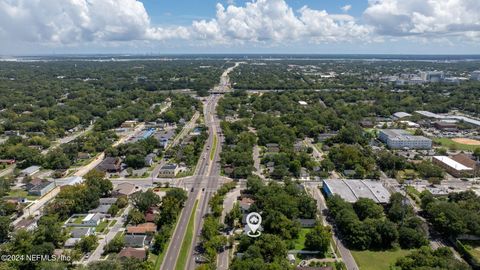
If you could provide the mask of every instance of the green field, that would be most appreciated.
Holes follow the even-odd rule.
[[[213,143],[212,148],[210,152],[210,160],[213,160],[215,153],[217,145],[217,137],[215,134],[213,138]]]
[[[476,148],[480,148],[480,146],[476,145],[470,145],[462,144],[455,142],[448,138],[436,138],[435,137],[434,142],[443,146],[449,149],[454,150],[474,151]]]
[[[295,242],[295,250],[302,250],[306,247],[304,246],[306,237],[305,239],[307,233],[311,231],[311,229],[309,228],[304,228],[300,229],[299,235]]]
[[[16,190],[11,190],[11,191],[7,193],[6,197],[16,197],[25,198],[29,200],[35,200],[39,198],[39,196],[36,196],[28,195],[28,192],[24,190],[14,189]]]
[[[189,219],[186,232],[182,242],[182,245],[180,251],[179,256],[175,265],[175,269],[178,270],[184,270],[187,264],[187,261],[190,250],[191,244],[193,240],[194,232],[195,215],[197,206],[198,204],[198,200],[196,201]]]
[[[409,254],[411,250],[407,250],[397,249],[399,250],[383,251],[352,251],[352,254],[355,260],[358,265],[360,270],[381,270],[390,269],[390,266],[394,264],[396,260]]]

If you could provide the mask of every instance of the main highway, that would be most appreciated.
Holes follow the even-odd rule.
[[[221,149],[218,139],[214,139],[218,134],[219,127],[215,118],[215,108],[220,96],[218,95],[211,95],[207,100],[204,109],[205,124],[209,129],[209,136],[199,159],[193,185],[189,192],[188,198],[182,211],[162,264],[161,269],[168,270],[174,269],[178,258],[181,247],[187,228],[190,216],[194,210],[195,202],[199,199],[198,210],[196,214],[195,226],[196,236],[200,229],[203,215],[207,210],[209,199],[218,185],[219,171],[217,163]],[[212,159],[210,159],[210,151],[215,151]],[[217,146],[214,148],[214,142],[217,142]],[[189,261],[193,261],[190,255]],[[199,241],[196,238],[194,242]]]
[[[205,214],[209,212],[209,200],[215,193],[219,185],[220,173],[219,157],[221,150],[221,138],[219,134],[220,129],[219,122],[216,115],[216,107],[221,95],[215,93],[223,93],[228,92],[231,88],[230,82],[228,74],[241,63],[236,63],[234,67],[229,67],[221,76],[219,85],[215,87],[213,92],[206,101],[204,108],[205,123],[209,130],[209,137],[198,162],[195,174],[193,186],[189,191],[189,195],[181,214],[168,248],[163,262],[161,268],[165,270],[174,270],[177,262],[183,240],[185,236],[189,219],[193,211],[196,211],[193,242],[190,248],[187,263],[187,269],[196,269],[196,264],[194,258],[195,249],[200,243],[200,236]],[[198,208],[194,209],[195,203],[198,199]],[[212,155],[210,151],[214,151]]]

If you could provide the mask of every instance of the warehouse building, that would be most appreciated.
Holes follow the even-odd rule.
[[[387,144],[388,147],[392,149],[406,149],[404,148],[413,149],[431,149],[432,145],[432,141],[424,136],[418,136],[412,135],[404,130],[398,129],[383,129],[379,131],[379,140]]]
[[[345,180],[327,179],[323,181],[323,185],[322,189],[327,196],[338,195],[346,201],[352,203],[356,202],[360,198],[367,198],[371,199],[377,203],[385,204],[389,202],[390,198],[390,194],[388,190],[383,186],[381,182],[377,181],[369,180]]]
[[[473,168],[464,165],[446,156],[434,156],[432,159],[432,163],[433,163],[443,168],[450,174],[455,177],[469,177],[473,175]]]

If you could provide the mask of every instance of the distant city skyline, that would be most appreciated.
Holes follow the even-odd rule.
[[[265,53],[344,54],[480,54],[480,1],[468,0],[325,0],[321,1],[313,0],[204,0],[200,1],[188,0],[167,1],[147,0],[0,0],[0,55],[8,55],[120,53],[143,54]]]

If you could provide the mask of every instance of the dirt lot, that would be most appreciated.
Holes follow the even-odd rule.
[[[472,145],[480,145],[480,141],[472,139],[464,138],[455,138],[451,140],[453,140],[453,141],[461,144]]]

